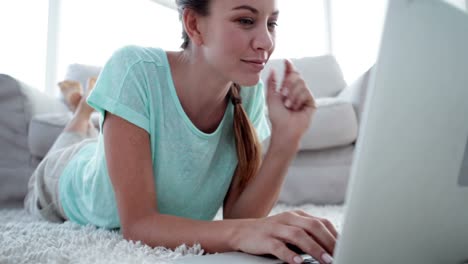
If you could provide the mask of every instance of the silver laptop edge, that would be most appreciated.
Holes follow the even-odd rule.
[[[468,258],[468,189],[466,182],[466,148],[468,132],[468,18],[466,14],[440,1],[424,1],[390,0],[386,23],[377,65],[371,79],[360,133],[348,188],[343,229],[335,254],[335,264],[371,263],[461,263]]]

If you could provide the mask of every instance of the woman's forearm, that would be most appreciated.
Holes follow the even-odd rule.
[[[272,136],[270,146],[264,158],[260,169],[258,173],[241,194],[236,202],[232,207],[229,213],[224,215],[228,218],[257,218],[267,216],[277,201],[287,170],[299,147],[299,141],[294,141],[284,142],[276,141]]]
[[[151,247],[162,246],[173,249],[183,244],[190,245],[199,243],[206,253],[236,251],[237,248],[232,239],[238,227],[252,220],[246,219],[223,220],[217,221],[204,221],[185,218],[169,215],[155,213],[144,218],[134,223],[123,232],[124,238],[128,240],[140,241]]]

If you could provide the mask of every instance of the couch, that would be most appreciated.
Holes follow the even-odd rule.
[[[304,203],[327,204],[342,204],[344,200],[363,107],[370,70],[366,72],[352,84],[347,85],[337,61],[332,55],[291,59],[316,98],[317,109],[310,127],[301,141],[300,148],[288,171],[285,182],[280,194],[279,201],[287,204],[298,205]],[[27,182],[32,172],[47,152],[72,115],[61,98],[54,97],[41,92],[17,78],[4,74],[0,74],[0,186],[0,207],[16,207],[21,206],[27,190]],[[98,75],[101,68],[97,66],[73,64],[68,67],[65,79],[80,81],[86,89],[86,78]],[[270,68],[274,68],[281,77],[284,65],[282,60],[272,58],[260,76],[265,81]],[[97,127],[99,117],[96,112],[91,119]],[[268,148],[268,139],[264,144],[264,149]]]

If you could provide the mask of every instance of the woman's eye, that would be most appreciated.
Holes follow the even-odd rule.
[[[237,21],[242,25],[253,25],[254,23],[253,19],[246,18],[242,18]]]
[[[269,22],[268,25],[269,28],[274,29],[278,26],[277,22]]]

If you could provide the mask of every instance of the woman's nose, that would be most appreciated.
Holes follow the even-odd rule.
[[[274,46],[274,35],[269,31],[268,27],[261,27],[255,34],[253,42],[253,47],[255,50],[259,49],[267,51],[270,51]]]

